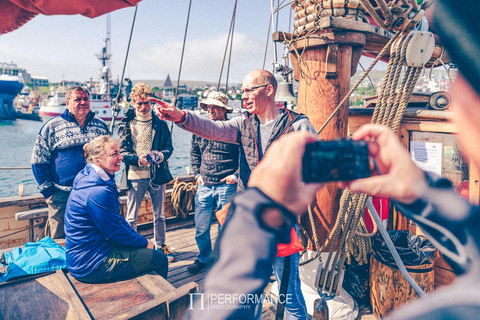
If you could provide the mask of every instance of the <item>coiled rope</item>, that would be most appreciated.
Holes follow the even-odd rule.
[[[193,207],[193,202],[197,187],[193,182],[179,182],[179,178],[175,179],[175,180],[171,196],[172,207],[172,211],[176,217],[184,219],[188,216],[189,211],[188,210]]]

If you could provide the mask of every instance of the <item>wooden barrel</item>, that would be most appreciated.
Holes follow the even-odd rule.
[[[418,296],[414,289],[410,285],[401,273],[396,266],[386,265],[376,259],[372,253],[370,271],[370,298],[373,311],[377,316],[382,317],[409,301],[416,299]],[[433,263],[419,266],[406,266],[407,270],[413,279],[422,289],[426,293],[430,292],[434,290],[434,268]]]

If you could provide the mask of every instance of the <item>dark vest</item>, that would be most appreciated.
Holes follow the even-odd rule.
[[[239,176],[238,191],[246,189],[247,183],[250,176],[251,172],[257,165],[261,159],[261,149],[260,133],[260,122],[257,116],[244,111],[243,115],[245,119],[242,122],[240,127],[239,144],[241,145],[240,152],[240,158],[239,163],[240,171]],[[267,145],[266,151],[272,142],[276,140],[282,135],[289,132],[294,131],[292,124],[299,116],[297,113],[286,109],[281,109],[285,111],[275,125]]]

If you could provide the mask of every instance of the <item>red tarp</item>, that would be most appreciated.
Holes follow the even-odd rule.
[[[92,18],[99,16],[112,11],[127,7],[134,6],[142,0],[0,0],[0,11],[1,15],[0,24],[0,34],[2,34],[15,30],[39,14],[50,15],[67,15],[80,14]]]

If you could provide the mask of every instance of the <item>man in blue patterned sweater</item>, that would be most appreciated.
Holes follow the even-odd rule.
[[[86,163],[83,154],[83,146],[95,138],[102,135],[109,135],[109,128],[102,120],[94,118],[95,114],[90,111],[90,95],[87,89],[80,86],[75,86],[67,89],[65,102],[68,109],[62,114],[47,121],[41,128],[36,140],[32,156],[32,169],[40,191],[48,204],[49,214],[50,236],[54,238],[64,238],[64,217],[66,204],[76,175],[84,168]]]
[[[210,234],[210,229],[215,209],[220,210],[222,207],[230,202],[236,193],[237,185],[237,178],[235,174],[238,170],[239,150],[239,144],[222,142],[203,138],[193,134],[192,138],[191,155],[190,157],[193,173],[197,181],[197,189],[195,197],[195,224],[196,232],[195,237],[199,251],[197,258],[192,265],[187,267],[188,271],[195,274],[203,270],[208,262],[212,249],[212,244]],[[218,92],[211,92],[207,98],[200,103],[200,107],[208,112],[209,119],[215,121],[227,121],[226,114],[234,109],[228,106],[228,98],[224,93]]]

